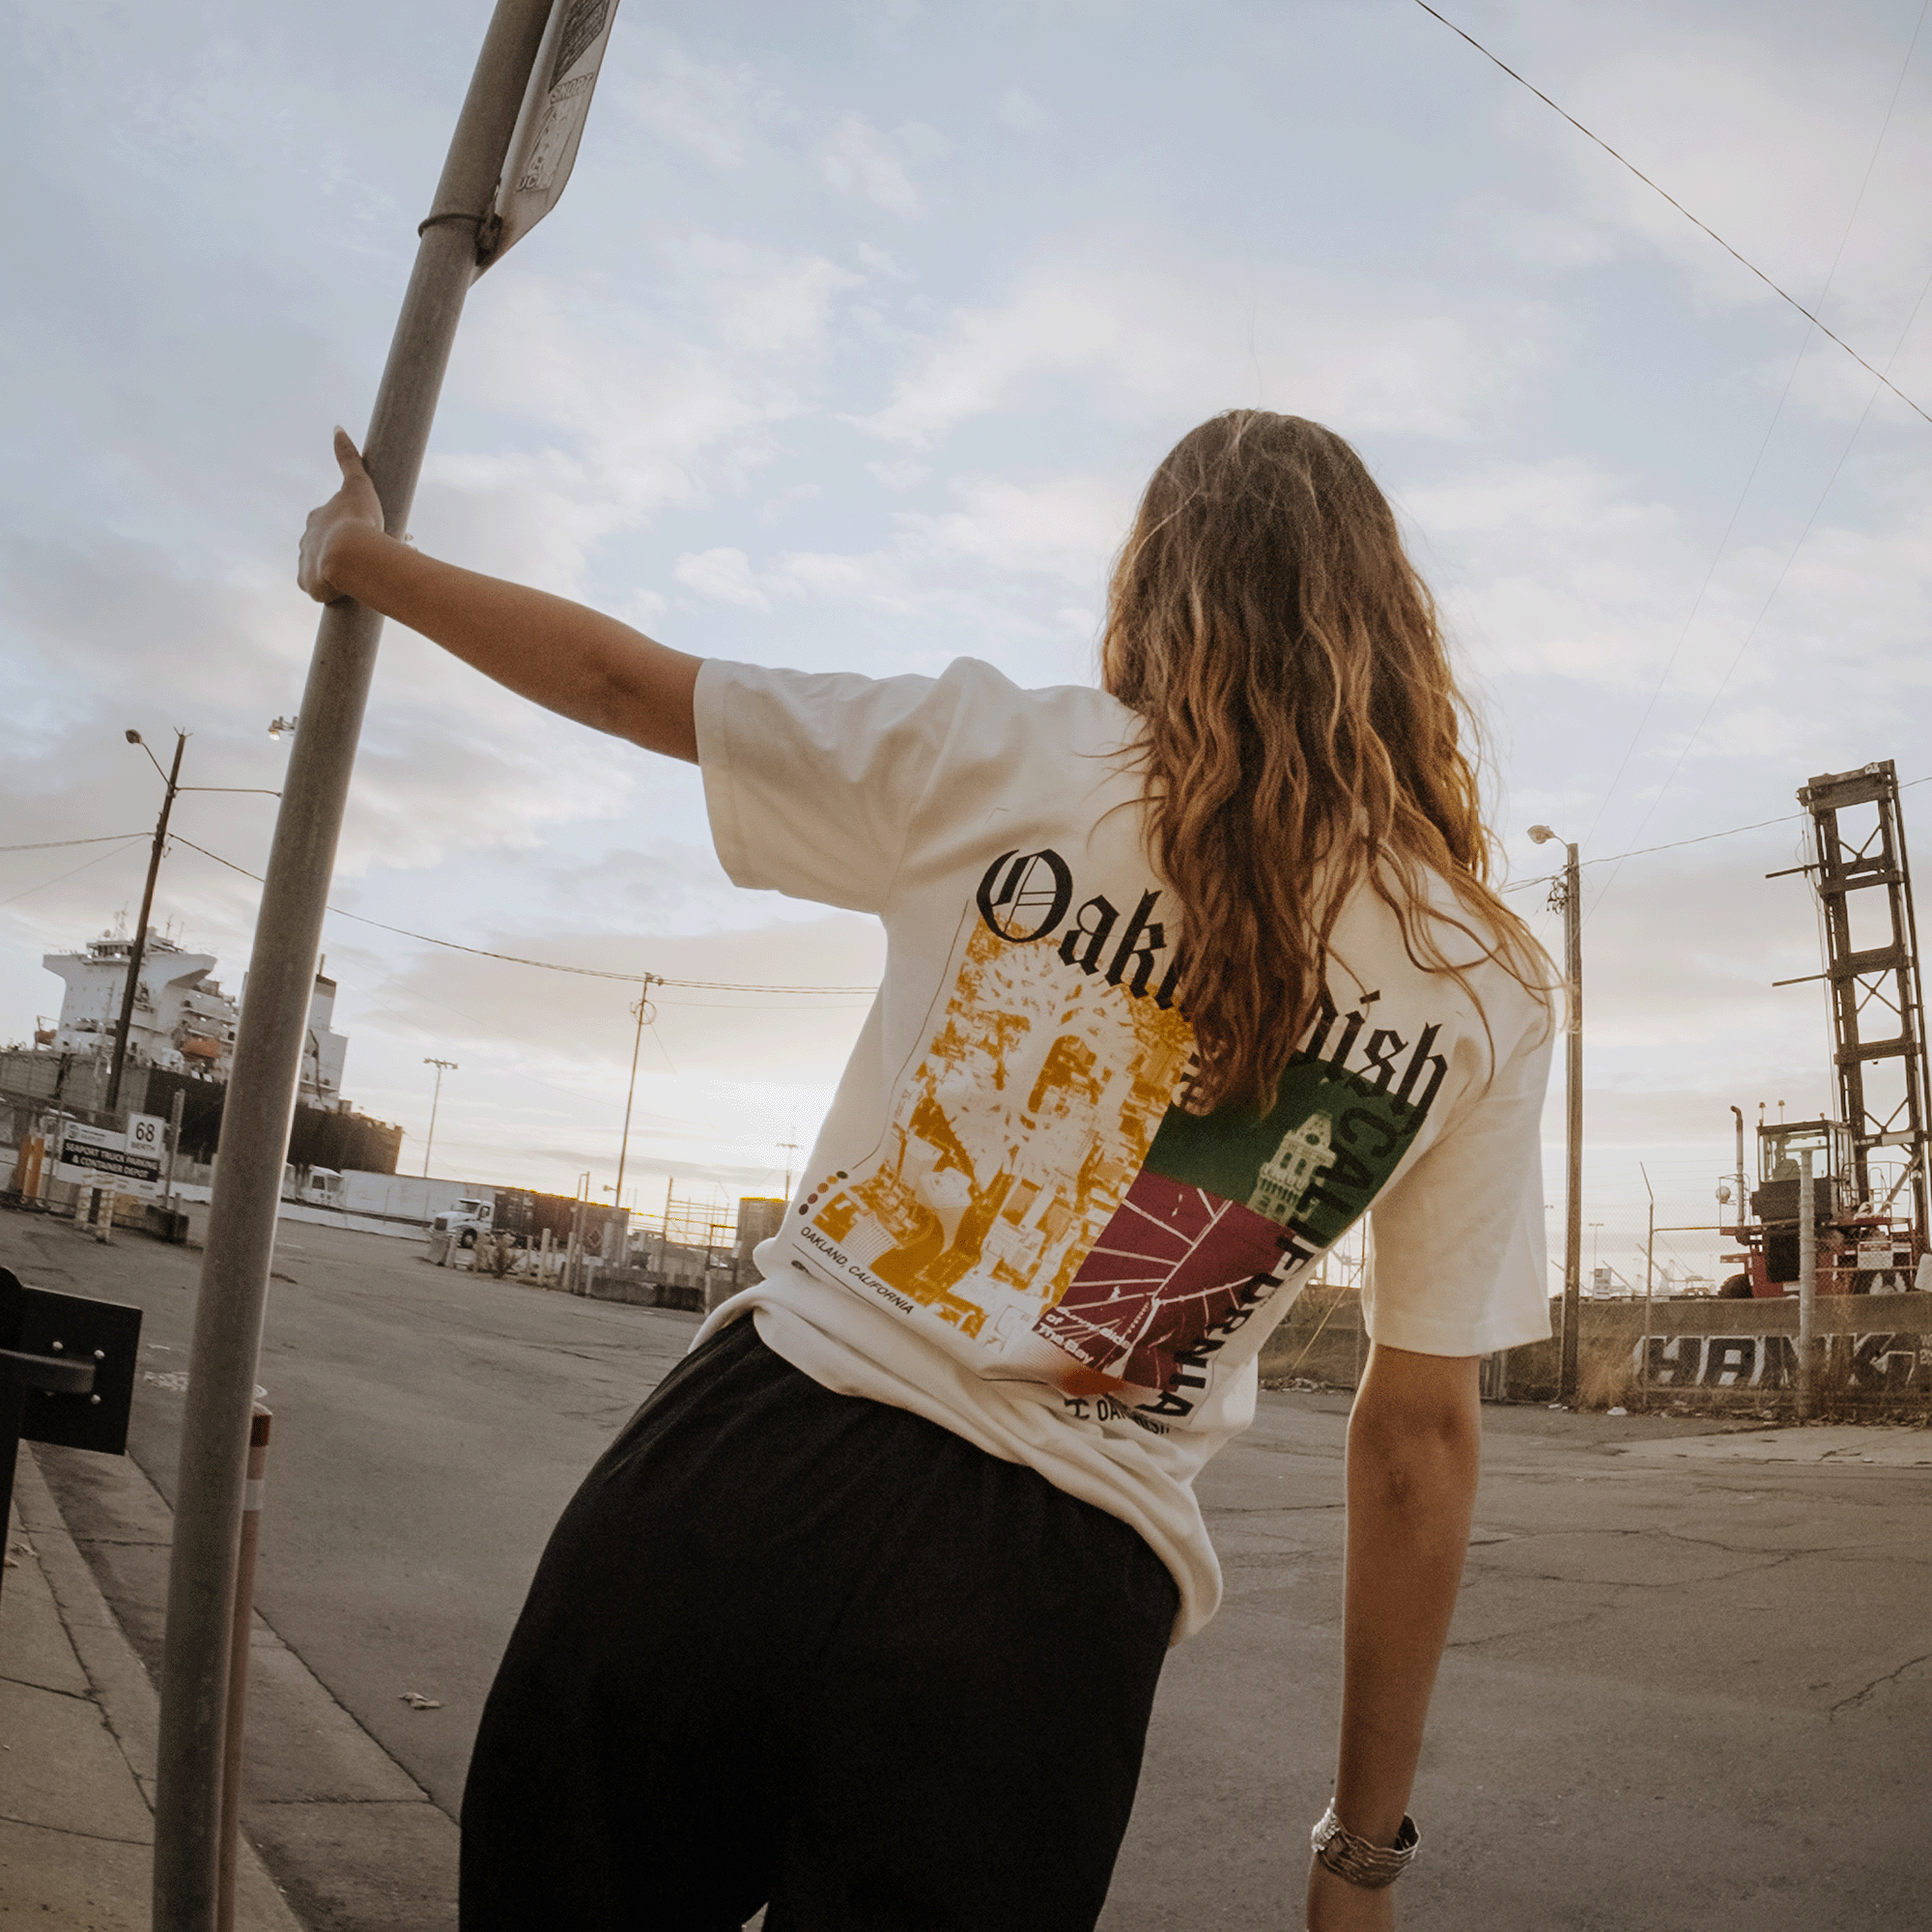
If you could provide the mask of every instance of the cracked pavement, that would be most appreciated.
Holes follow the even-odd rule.
[[[1769,1430],[1705,1418],[1588,1415],[1487,1406],[1484,1489],[1413,1805],[1426,1847],[1403,1888],[1403,1925],[1444,1932],[1820,1932],[1932,1926],[1923,1781],[1932,1700],[1932,1434],[1905,1428]],[[1212,1465],[1200,1486],[1227,1573],[1227,1602],[1207,1634],[1173,1656],[1161,1687],[1139,1803],[1103,1924],[1108,1932],[1294,1924],[1307,1829],[1326,1803],[1339,1684],[1344,1396],[1264,1394],[1255,1429]]]
[[[1777,1431],[1704,1418],[1583,1415],[1486,1407],[1486,1471],[1463,1595],[1413,1806],[1426,1846],[1403,1890],[1403,1924],[1419,1932],[1815,1932],[1932,1925],[1923,1791],[1932,1678],[1932,1435],[1896,1429]],[[550,1523],[584,1466],[690,1339],[693,1316],[584,1301],[424,1266],[413,1244],[289,1224],[277,1255],[261,1378],[275,1413],[258,1605],[268,1625],[418,1789],[410,1842],[355,1839],[342,1805],[327,1836],[281,1852],[331,1871],[405,1854],[419,1868],[407,1910],[310,1903],[309,1924],[405,1931],[454,1924],[442,1891],[448,1837],[427,1824],[455,1810],[476,1709]],[[1264,1393],[1256,1426],[1210,1468],[1200,1487],[1227,1574],[1227,1604],[1208,1632],[1172,1656],[1157,1701],[1139,1803],[1102,1925],[1105,1932],[1297,1925],[1307,1830],[1326,1803],[1338,1689],[1344,1396]],[[171,1495],[196,1257],[128,1235],[102,1249],[60,1224],[0,1214],[0,1259],[33,1283],[137,1302],[148,1312],[132,1459]],[[97,1494],[87,1555],[141,1656],[157,1658],[165,1553],[151,1526],[119,1525]],[[88,1505],[83,1458],[62,1500]],[[296,1736],[262,1744],[298,1758]],[[411,1690],[442,1707],[410,1710]]]

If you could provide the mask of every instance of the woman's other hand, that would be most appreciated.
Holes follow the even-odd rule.
[[[331,603],[350,593],[339,587],[331,573],[331,559],[339,567],[343,539],[355,541],[355,533],[369,532],[380,537],[384,531],[383,507],[357,449],[346,432],[338,427],[334,433],[334,453],[342,474],[342,485],[332,498],[310,513],[299,547],[298,580],[299,587],[318,602]]]

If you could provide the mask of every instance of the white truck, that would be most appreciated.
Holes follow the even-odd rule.
[[[496,1200],[465,1197],[454,1208],[436,1216],[431,1224],[435,1233],[453,1236],[462,1249],[472,1249],[480,1236],[492,1233],[495,1223]]]

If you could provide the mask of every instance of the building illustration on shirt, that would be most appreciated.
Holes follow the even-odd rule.
[[[831,1251],[850,1281],[946,1329],[981,1375],[1051,1381],[1071,1394],[1114,1390],[1156,1415],[1188,1412],[1172,1393],[1193,1352],[1305,1270],[1364,1210],[1413,1142],[1447,1068],[1432,1025],[1407,1039],[1391,1027],[1368,1028],[1373,994],[1348,1016],[1325,1005],[1266,1115],[1193,1115],[1179,1105],[1192,1055],[1192,1031],[1179,1009],[1094,972],[1094,952],[1044,930],[1005,932],[989,918],[972,920],[952,987],[926,1044],[897,1087],[884,1141],[805,1206],[816,1248]]]
[[[1067,970],[1049,948],[1011,944],[977,925],[938,1031],[895,1100],[883,1157],[817,1210],[813,1224],[882,1281],[973,1337],[999,1323],[1007,1334],[1023,1315],[1026,1326],[1058,1296],[1102,1234],[1151,1145],[1191,1051],[1191,1033],[1178,1012],[1134,1001],[1133,1028],[1121,1028],[1117,990]]]
[[[1321,1171],[1336,1164],[1331,1143],[1333,1122],[1327,1115],[1317,1112],[1283,1137],[1272,1157],[1261,1170],[1246,1206],[1269,1219],[1285,1223],[1293,1219],[1305,1195]]]

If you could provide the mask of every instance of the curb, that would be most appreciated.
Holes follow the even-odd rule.
[[[254,1929],[265,1932],[455,1932],[458,1833],[456,1824],[337,1700],[257,1611],[252,1623],[242,1831],[292,1916]],[[151,1775],[157,1700],[147,1674],[158,1665],[173,1513],[132,1458],[108,1459],[44,1448],[39,1454],[51,1507],[58,1507],[74,1562],[97,1593],[110,1592],[117,1637],[145,1700],[146,1775]]]
[[[64,1630],[108,1732],[125,1760],[150,1815],[146,1844],[151,1847],[159,1700],[140,1662],[70,1532],[30,1445],[23,1443],[16,1472],[14,1501],[22,1532],[51,1594]],[[236,1932],[304,1932],[244,1832],[237,1863]],[[140,1923],[147,1923],[145,1901],[140,1910]]]

